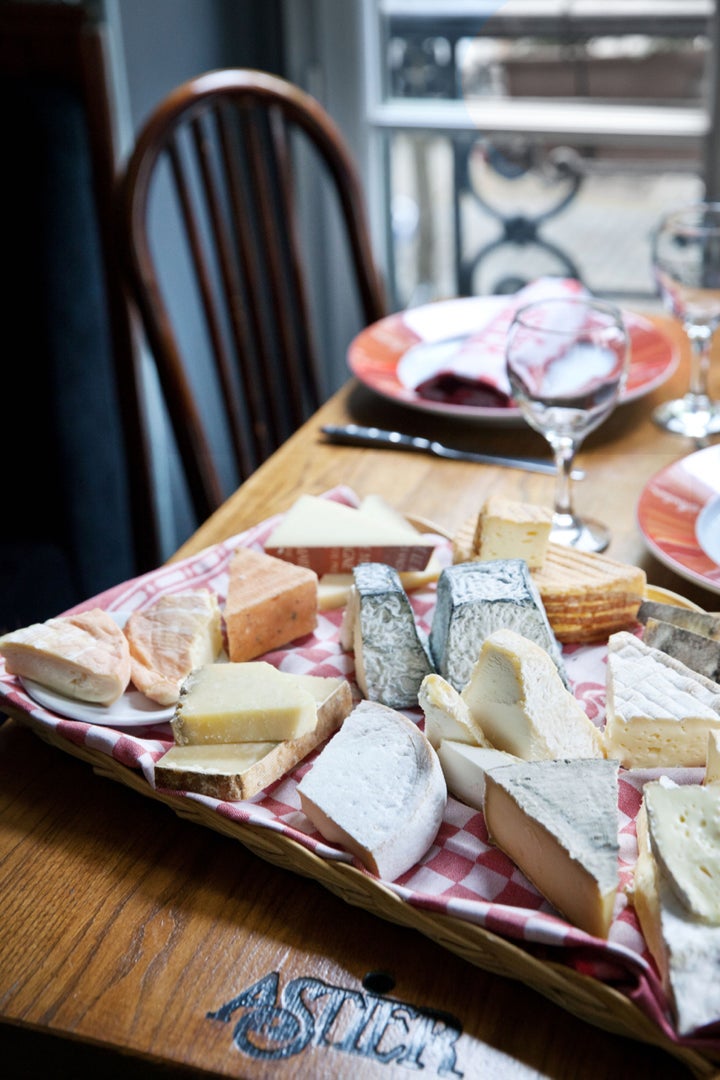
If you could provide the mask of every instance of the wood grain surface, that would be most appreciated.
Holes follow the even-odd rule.
[[[0,901],[3,919],[0,953],[0,1050],[8,1077],[158,1076],[351,1078],[453,1077],[532,1078],[689,1077],[693,1071],[673,1055],[586,1024],[521,983],[479,969],[421,935],[347,904],[317,883],[264,861],[232,839],[175,815],[167,807],[94,773],[89,765],[48,745],[13,719],[0,726]],[[545,453],[543,441],[529,431],[450,422],[392,405],[352,382],[270,460],[183,546],[177,557],[195,552],[291,505],[301,490],[318,493],[344,482],[361,495],[379,492],[407,513],[424,516],[451,530],[476,511],[490,490],[539,502],[551,500],[553,479],[494,467],[441,462],[416,454],[329,446],[319,433],[321,423],[348,420],[437,436],[456,445],[514,453]],[[651,582],[681,592],[705,608],[720,607],[717,595],[690,585],[647,554],[635,521],[636,500],[651,474],[695,448],[654,428],[648,414],[652,405],[685,386],[684,367],[673,381],[647,398],[624,406],[588,441],[579,458],[588,475],[576,488],[578,509],[609,520],[614,530],[609,555],[644,566]],[[262,1024],[253,1029],[253,1001]]]

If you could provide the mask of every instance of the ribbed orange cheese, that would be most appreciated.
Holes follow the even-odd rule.
[[[229,564],[229,581],[225,612],[229,659],[234,662],[249,661],[312,632],[317,624],[317,574],[313,571],[248,548],[239,548],[233,555]]]

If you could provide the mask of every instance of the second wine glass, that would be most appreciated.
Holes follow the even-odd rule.
[[[509,328],[506,347],[506,368],[515,401],[527,422],[545,437],[553,451],[557,473],[551,541],[587,551],[604,551],[610,540],[610,529],[602,523],[578,516],[574,510],[571,486],[571,471],[575,455],[584,438],[607,418],[618,403],[626,380],[629,360],[629,343],[621,312],[611,304],[589,298],[576,297],[541,300],[518,309]]]

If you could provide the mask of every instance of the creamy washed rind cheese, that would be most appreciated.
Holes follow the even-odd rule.
[[[679,897],[663,867],[653,853],[664,843],[660,834],[651,842],[646,804],[648,793],[655,785],[664,786],[672,783],[663,779],[645,786],[643,803],[636,820],[638,844],[638,856],[635,867],[632,898],[646,942],[659,968],[665,990],[672,1003],[677,1031],[682,1037],[720,1019],[720,924],[711,924],[694,917]],[[691,834],[687,859],[702,858],[702,854],[693,850],[693,839]]]
[[[228,566],[228,588],[224,612],[227,634],[229,659],[234,662],[250,661],[313,632],[317,624],[317,576],[313,570],[291,564],[261,552],[241,547],[233,553]]]
[[[618,884],[618,765],[604,759],[532,761],[489,769],[486,774],[485,817],[490,839],[510,857],[535,886],[570,922],[594,936],[606,938],[610,930]]]
[[[358,858],[371,872],[388,881],[395,880],[421,860],[436,838],[447,802],[447,789],[437,754],[416,724],[397,711],[373,702],[363,701],[349,715],[338,732],[324,748],[297,787],[303,811],[324,838],[345,848]]]
[[[494,631],[502,628],[513,630],[534,641],[548,652],[565,680],[565,671],[558,644],[549,625],[541,600],[533,583],[526,563],[519,559],[456,564],[443,570],[438,581],[437,600],[431,627],[429,642],[436,669],[459,692],[467,685],[484,640]]]
[[[438,755],[449,792],[469,806],[482,811],[484,807],[485,787],[485,778],[488,770],[504,765],[516,763],[518,759],[506,752],[485,746],[474,745],[449,739],[443,739],[437,748]]]
[[[424,714],[424,733],[436,750],[443,739],[450,739],[479,746],[486,746],[490,745],[481,728],[472,715],[465,700],[444,678],[436,673],[430,673],[422,681],[418,695],[418,703]]]
[[[294,675],[300,686],[312,695],[317,705],[316,724],[310,731],[293,739],[278,741],[175,745],[155,763],[156,786],[183,791],[190,791],[225,800],[248,799],[284,775],[334,733],[351,710],[353,704],[350,684],[342,678]]]
[[[504,629],[495,631],[484,642],[468,683],[462,693],[471,715],[492,745],[525,760],[560,758],[590,758],[603,756],[600,733],[573,695],[563,684],[556,667],[547,652],[534,642],[513,631]]]
[[[417,706],[419,688],[425,676],[432,671],[432,665],[426,648],[419,634],[412,608],[396,571],[387,565],[376,563],[363,563],[353,569],[354,584],[345,613],[341,630],[341,645],[354,653],[356,680],[365,698],[396,709]]]
[[[681,662],[650,646],[629,632],[619,632],[609,638],[606,678],[606,723],[604,731],[604,744],[607,756],[619,760],[626,768],[679,767],[705,766],[709,730],[720,729],[720,685],[691,670]]]
[[[222,620],[217,596],[205,588],[187,592],[160,596],[146,608],[133,612],[129,617],[124,628],[130,651],[132,680],[135,687],[157,703],[168,706],[178,702],[181,684],[194,668],[214,662],[223,649]]]
[[[99,607],[68,616],[61,616],[9,632],[0,638],[0,654],[4,658],[7,672],[32,680],[71,699],[107,706],[118,700],[127,688],[130,680],[130,651],[124,634],[110,614]]]
[[[259,741],[279,741],[296,738],[313,729],[317,715],[317,698],[293,675],[281,672],[266,662],[252,661],[244,663],[222,663],[204,666],[193,671],[183,684],[179,701],[171,723],[177,745],[211,743],[233,743]]]

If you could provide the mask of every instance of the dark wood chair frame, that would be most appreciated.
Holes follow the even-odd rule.
[[[138,309],[156,367],[196,516],[202,521],[227,498],[199,403],[163,289],[151,240],[151,191],[162,162],[171,181],[186,236],[215,371],[225,406],[240,478],[244,479],[317,408],[323,398],[295,198],[294,148],[298,133],[308,139],[336,192],[364,326],[386,315],[384,290],[373,256],[360,175],[338,128],[317,100],[282,78],[254,70],[227,69],[209,72],[182,84],[163,100],[141,128],[117,189],[118,242],[131,296]]]

